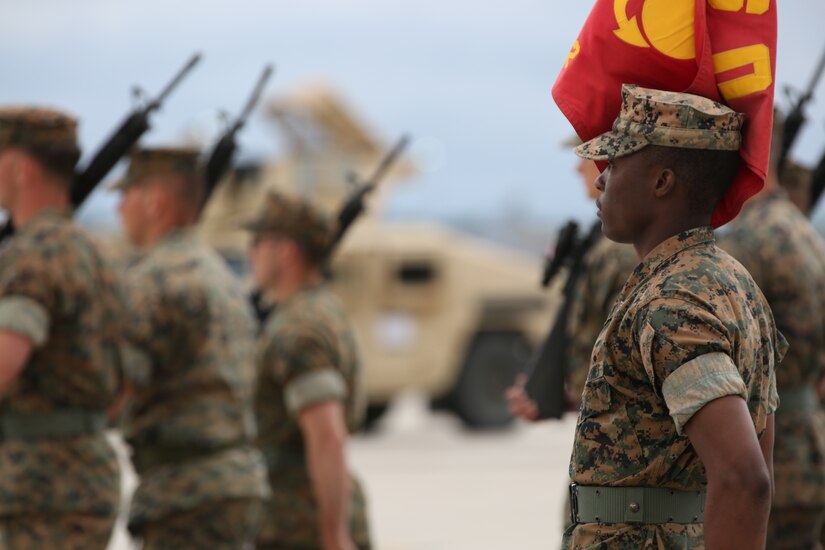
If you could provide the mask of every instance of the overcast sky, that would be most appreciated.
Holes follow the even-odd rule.
[[[558,145],[572,130],[549,96],[552,83],[593,3],[583,0],[449,0],[360,0],[242,1],[4,0],[0,25],[0,66],[3,74],[0,103],[44,103],[64,108],[81,118],[81,138],[88,151],[96,147],[132,105],[129,91],[136,82],[154,94],[193,51],[203,51],[204,61],[166,104],[146,142],[169,144],[193,128],[211,124],[219,107],[236,113],[265,62],[275,62],[278,70],[269,87],[270,95],[318,78],[336,84],[345,96],[388,141],[408,130],[416,140],[419,154],[430,159],[422,176],[394,196],[389,212],[406,217],[496,216],[504,209],[524,208],[527,213],[555,220],[568,214],[587,218],[593,207],[584,199],[574,171],[575,159]],[[787,0],[779,4],[778,100],[786,106],[783,90],[786,85],[805,87],[824,46],[825,1],[819,0]],[[809,110],[810,120],[794,153],[802,160],[814,163],[825,148],[825,82]],[[258,118],[242,139],[246,155],[274,155],[278,146],[276,130]],[[112,208],[113,200],[96,197],[91,206],[97,212]]]

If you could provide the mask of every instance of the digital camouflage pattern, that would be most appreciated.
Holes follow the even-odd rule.
[[[258,541],[258,548],[289,548],[320,549],[319,514],[305,460],[304,442],[296,415],[307,406],[332,399],[340,400],[344,406],[350,431],[355,431],[363,418],[364,404],[360,366],[353,334],[337,300],[322,285],[305,289],[279,305],[275,313],[270,317],[259,338],[258,351],[259,382],[255,402],[259,429],[258,444],[267,459],[273,496],[263,520]],[[358,481],[352,477],[351,524],[353,541],[363,550],[370,547],[365,501]]]
[[[741,132],[744,116],[721,104],[700,96],[644,88],[631,85],[622,85],[622,108],[611,130],[575,148],[575,153],[582,158],[601,161],[627,156],[642,149],[648,145],[683,148],[738,151],[741,144]]]
[[[741,395],[747,402],[757,433],[761,435],[776,404],[774,371],[788,345],[776,329],[772,315],[764,297],[743,267],[715,245],[711,227],[700,227],[676,235],[657,246],[631,274],[594,347],[591,367],[582,398],[570,468],[571,481],[581,485],[666,487],[681,490],[704,490],[707,483],[704,467],[682,430],[693,414],[710,401],[728,395]],[[565,548],[703,548],[703,525],[578,524],[565,532]]]
[[[87,236],[70,221],[68,214],[46,209],[22,227],[0,252],[0,329],[21,334],[33,343],[34,351],[20,376],[8,389],[0,402],[0,424],[12,415],[25,416],[70,410],[80,410],[103,415],[121,388],[122,374],[118,345],[122,336],[123,305],[117,293],[113,273],[105,264]],[[40,531],[47,537],[49,529],[35,523],[46,515],[57,531],[63,514],[96,524],[101,520],[111,528],[116,516],[120,495],[119,467],[115,454],[102,432],[61,440],[53,438],[25,441],[10,438],[0,440],[0,520],[6,525],[14,523],[21,547],[25,546],[23,533]],[[101,547],[90,540],[87,547]]]
[[[172,514],[147,524],[143,532],[141,550],[184,549],[246,549],[239,541],[252,541],[262,512],[262,501],[256,498],[223,500],[202,505]]]
[[[264,498],[268,495],[264,463],[259,451],[252,446],[253,435],[252,394],[255,380],[254,351],[254,320],[240,281],[236,280],[216,253],[198,241],[190,231],[176,231],[159,242],[126,274],[132,314],[130,340],[142,362],[132,363],[129,373],[136,386],[133,405],[124,426],[124,435],[133,448],[133,461],[141,478],[131,508],[130,529],[139,534],[147,523],[229,499]]]
[[[567,332],[570,338],[568,362],[568,383],[576,396],[581,395],[590,366],[591,355],[593,347],[616,300],[628,278],[640,261],[632,246],[616,243],[601,236],[594,246],[586,255],[584,272],[572,301],[569,323]]]
[[[34,514],[26,517],[24,522],[15,517],[0,519],[0,550],[48,550],[52,549],[69,550],[103,550],[107,548],[113,531],[114,518],[81,513],[69,513],[56,516],[49,514]]]
[[[746,203],[738,218],[726,227],[718,243],[746,267],[767,298],[779,329],[788,339],[790,348],[776,375],[781,404],[776,414],[774,457],[775,493],[772,506],[771,523],[774,540],[769,540],[769,548],[780,548],[780,541],[793,541],[793,534],[799,532],[799,519],[812,510],[819,510],[819,514],[807,515],[814,523],[807,526],[809,548],[816,541],[817,527],[825,518],[825,411],[815,405],[808,410],[791,409],[791,403],[782,402],[783,391],[806,388],[814,392],[818,381],[825,376],[825,243],[810,223],[788,199],[783,189],[776,189],[757,196]],[[782,530],[777,524],[781,518],[786,518],[787,528]],[[799,513],[778,514],[777,511],[789,509]]]
[[[309,202],[273,191],[266,196],[263,207],[256,218],[243,224],[244,228],[255,233],[269,233],[289,237],[305,247],[316,253],[323,252],[329,244],[332,234],[332,222]]]
[[[6,107],[0,109],[0,147],[12,146],[29,147],[44,147],[77,148],[77,120],[59,111],[45,108],[25,107]]]

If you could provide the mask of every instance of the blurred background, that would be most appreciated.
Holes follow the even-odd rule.
[[[91,154],[140,100],[131,92],[136,85],[152,97],[195,50],[205,59],[164,104],[144,144],[196,143],[209,148],[240,109],[265,63],[274,63],[277,70],[241,139],[234,170],[220,186],[206,212],[202,233],[244,278],[246,242],[233,226],[253,211],[265,189],[275,186],[312,197],[323,207],[335,212],[351,189],[348,173],[366,177],[401,134],[411,133],[413,143],[372,200],[368,216],[358,222],[333,262],[333,284],[353,319],[365,360],[372,429],[354,441],[351,458],[371,497],[374,538],[380,550],[554,548],[560,535],[562,498],[574,419],[529,426],[511,423],[500,395],[548,329],[558,293],[539,288],[542,257],[562,223],[572,218],[588,224],[594,211],[581,186],[570,147],[561,145],[573,132],[549,96],[551,86],[593,3],[589,2],[428,0],[274,1],[215,1],[8,0],[0,20],[0,65],[3,71],[1,102],[51,104],[79,116],[85,153]],[[791,104],[785,91],[805,89],[824,47],[825,4],[818,0],[780,2],[776,103],[786,111]],[[809,118],[791,154],[797,162],[816,166],[825,150],[825,83],[807,109]],[[117,196],[100,188],[80,211],[80,221],[118,252]],[[818,208],[813,220],[825,229],[825,214]],[[129,547],[121,530],[112,547]]]

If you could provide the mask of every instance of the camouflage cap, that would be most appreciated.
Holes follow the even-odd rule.
[[[738,151],[741,145],[742,139],[741,133],[744,116],[719,103],[703,97],[690,94],[649,89],[633,85],[622,85],[623,101],[621,111],[611,130],[575,148],[575,153],[582,158],[600,161],[626,156],[638,151],[649,145],[655,145],[678,148]]]
[[[0,148],[11,146],[30,147],[54,147],[70,149],[78,149],[77,134],[77,120],[57,110],[39,107],[6,107],[0,109]]]
[[[333,226],[329,218],[307,201],[289,196],[276,192],[270,192],[266,197],[262,208],[257,217],[242,224],[244,229],[257,233],[273,233],[286,236],[309,248],[314,252],[319,253],[326,249],[332,236]]]
[[[124,190],[137,182],[152,176],[171,174],[199,174],[200,165],[199,160],[200,152],[197,148],[175,147],[167,147],[165,148],[140,148],[133,150],[130,154],[130,162],[126,176],[122,180],[111,186],[111,190]]]

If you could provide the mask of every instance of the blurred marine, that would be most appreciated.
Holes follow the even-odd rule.
[[[278,194],[266,196],[264,207],[258,217],[244,226],[254,234],[250,258],[256,286],[269,294],[279,306],[263,327],[258,346],[258,384],[255,402],[259,431],[258,445],[266,457],[273,494],[271,503],[264,519],[256,548],[286,550],[364,550],[370,548],[365,501],[359,483],[347,472],[346,439],[360,424],[364,410],[360,365],[353,335],[341,307],[325,286],[321,272],[333,231],[330,222],[308,203]]]
[[[253,541],[264,498],[269,495],[263,458],[253,444],[254,424],[252,401],[255,372],[253,355],[255,323],[241,283],[235,279],[219,256],[193,236],[192,227],[200,209],[205,186],[195,149],[141,149],[132,154],[127,177],[115,187],[123,191],[120,213],[127,238],[143,252],[143,258],[126,273],[130,313],[130,379],[134,385],[133,401],[123,431],[133,451],[133,464],[141,479],[133,498],[129,522],[130,531],[143,541],[143,549],[168,548],[206,549],[219,548],[242,548]]]
[[[777,171],[781,124],[775,124],[770,173],[764,189],[746,203],[738,217],[720,232],[719,246],[729,252],[745,266],[767,298],[779,329],[788,340],[790,347],[780,369],[776,371],[779,405],[776,415],[774,458],[775,491],[768,528],[768,550],[816,548],[825,517],[825,413],[819,403],[816,386],[825,376],[825,243],[805,216],[788,198],[788,193],[779,186]]]
[[[123,312],[112,274],[88,237],[71,222],[70,188],[79,154],[75,120],[57,111],[33,108],[15,109],[0,109],[0,203],[19,230],[0,250],[0,480],[0,525],[3,549],[106,549],[115,521],[120,497],[120,479],[117,458],[103,433],[107,425],[106,409],[113,404],[121,387],[121,366],[118,348]]]

